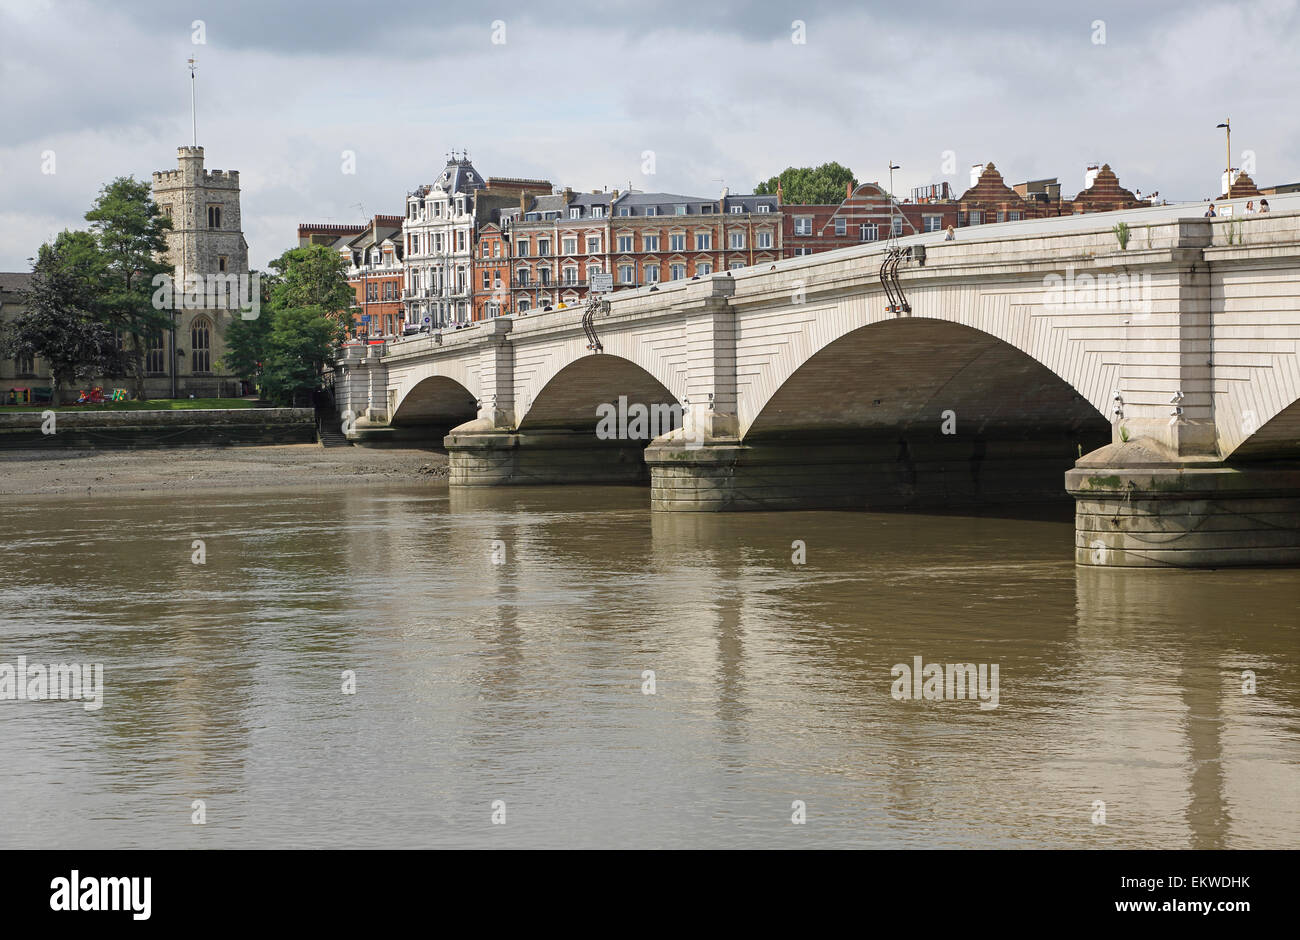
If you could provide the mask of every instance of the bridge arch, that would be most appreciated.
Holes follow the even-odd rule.
[[[963,323],[927,317],[882,319],[841,333],[803,355],[758,410],[742,423],[742,436],[747,442],[816,435],[820,440],[873,433],[894,438],[914,433],[940,434],[946,422],[950,429],[946,435],[1026,439],[1056,434],[1075,435],[1092,442],[1109,436],[1109,424],[1103,413],[1072,384],[1030,354],[991,333]]]
[[[678,397],[646,368],[621,356],[602,353],[582,356],[555,371],[528,404],[518,423],[519,432],[554,431],[595,434],[600,406],[609,404],[618,410],[621,397],[630,406],[639,404],[649,409],[681,406]],[[640,442],[649,443],[648,437]]]
[[[429,425],[450,428],[474,418],[478,411],[474,380],[457,362],[436,362],[415,367],[406,374],[390,394],[389,425],[396,426]]]

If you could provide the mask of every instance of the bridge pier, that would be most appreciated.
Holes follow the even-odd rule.
[[[650,469],[652,510],[661,511],[731,511],[797,509],[858,509],[943,508],[1062,500],[1061,474],[1071,466],[1077,444],[1069,437],[1036,441],[971,438],[960,442],[917,435],[880,436],[864,441],[819,442],[811,440],[752,442],[713,440],[701,445],[683,441],[679,434],[660,437],[645,450],[645,461]]]
[[[1145,439],[1107,446],[1083,457],[1066,475],[1066,488],[1076,501],[1076,564],[1101,567],[1184,567],[1193,568],[1300,564],[1300,465],[1293,463],[1227,464],[1211,456],[1177,457],[1171,450]]]
[[[443,440],[448,454],[448,483],[457,486],[543,485],[577,483],[638,485],[647,482],[648,474],[642,455],[642,447],[638,442],[600,440],[591,434],[551,430],[520,432],[493,428],[488,420],[480,419],[453,429]]]

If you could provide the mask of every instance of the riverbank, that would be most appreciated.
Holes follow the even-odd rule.
[[[87,495],[149,491],[181,492],[262,487],[314,487],[362,485],[369,482],[414,483],[432,480],[445,485],[447,465],[446,452],[430,449],[378,449],[354,447],[323,448],[316,443],[260,446],[160,448],[119,450],[66,449],[57,451],[17,450],[0,453],[0,498],[40,495]]]

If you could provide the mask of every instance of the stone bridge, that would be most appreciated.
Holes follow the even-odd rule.
[[[654,510],[954,507],[1075,497],[1077,562],[1105,566],[1300,564],[1300,198],[1278,198],[1271,214],[1205,220],[1199,207],[1168,207],[962,229],[950,243],[941,234],[901,239],[896,279],[881,276],[889,246],[878,243],[614,294],[590,319],[602,350],[594,350],[578,307],[490,320],[462,330],[344,349],[335,381],[339,408],[357,417],[348,436],[359,443],[446,440],[452,486],[545,483],[648,483]]]

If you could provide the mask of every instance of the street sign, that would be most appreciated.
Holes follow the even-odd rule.
[[[371,316],[368,314],[363,314],[361,318],[361,322],[368,325],[371,321]]]
[[[613,291],[613,275],[610,273],[592,273],[590,276],[590,284],[592,292],[600,293]]]
[[[431,322],[431,318],[429,316],[425,316],[423,319],[423,323],[425,324],[429,324]]]

